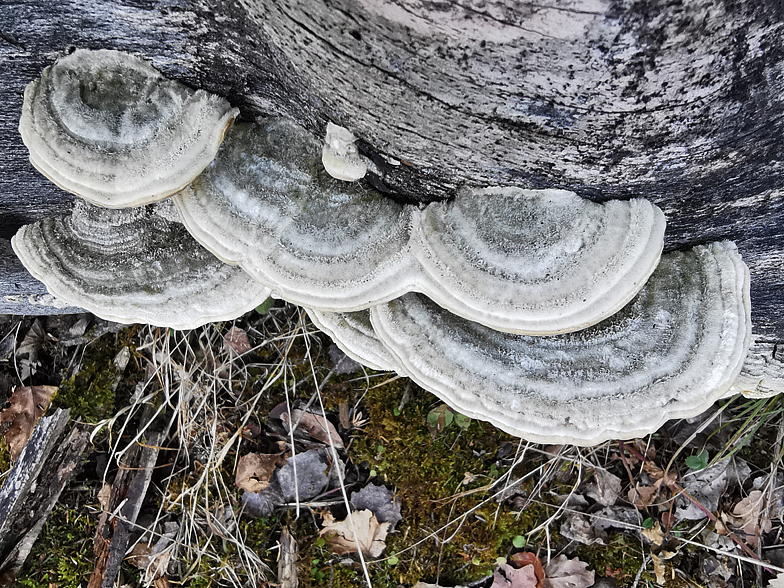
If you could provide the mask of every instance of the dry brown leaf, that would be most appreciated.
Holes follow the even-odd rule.
[[[295,424],[300,418],[297,428],[306,431],[310,437],[328,445],[330,444],[330,436],[336,449],[343,449],[344,445],[334,426],[325,416],[319,415],[309,412],[304,412],[296,410],[292,412],[291,418]],[[284,412],[281,416],[284,423],[288,423],[288,415]]]
[[[665,572],[666,570],[662,559],[654,554],[650,554],[654,565],[654,571],[656,578],[657,584],[663,585],[665,582]]]
[[[0,413],[0,429],[6,430],[4,436],[9,448],[12,460],[16,460],[29,439],[36,422],[43,414],[57,388],[53,386],[16,387],[8,402],[11,404]]]
[[[385,541],[389,523],[379,523],[375,516],[369,509],[364,510],[351,512],[351,517],[340,521],[335,521],[332,515],[328,512],[324,514],[323,528],[319,531],[319,535],[326,536],[328,542],[334,553],[338,555],[345,555],[351,553],[358,553],[357,542],[363,554],[375,558],[380,556],[386,546]],[[352,530],[352,522],[357,534]]]
[[[169,585],[165,578],[166,569],[170,558],[171,551],[164,551],[153,555],[153,547],[144,542],[139,542],[134,547],[129,555],[127,556],[126,561],[144,572],[144,581],[147,585],[154,582],[156,586]]]
[[[663,526],[666,531],[669,531],[675,525],[676,521],[675,517],[672,513],[668,512],[663,512],[661,515],[661,521]]]
[[[544,588],[586,588],[593,585],[595,575],[594,571],[588,569],[588,564],[576,558],[570,560],[564,555],[560,555],[550,561],[545,568]]]
[[[350,415],[350,410],[347,402],[345,401],[339,404],[339,421],[342,427],[347,430],[352,428],[352,425]]]
[[[656,521],[654,525],[651,529],[642,529],[642,534],[656,545],[661,546],[663,542],[664,536],[658,521]]]
[[[493,583],[491,588],[537,588],[537,579],[533,565],[527,565],[519,569],[517,569],[507,564],[503,564],[496,569],[493,574]]]
[[[252,349],[246,331],[238,327],[234,326],[224,335],[223,344],[224,350],[231,353],[240,355],[249,351]]]
[[[652,502],[657,491],[656,487],[642,485],[638,482],[634,487],[628,491],[628,499],[636,508],[641,509],[647,508]]]
[[[269,481],[275,470],[277,465],[281,465],[286,462],[280,454],[269,454],[251,453],[241,457],[238,461],[235,476],[235,483],[237,487],[252,492],[260,492],[269,486]]]
[[[40,364],[38,358],[38,354],[46,341],[46,334],[40,319],[35,319],[30,329],[17,349],[15,355],[18,359],[20,370],[20,377],[22,381],[26,380],[31,375],[36,373],[37,368]]]
[[[772,528],[764,494],[758,490],[754,490],[745,498],[738,503],[733,510],[732,514],[735,519],[734,523],[741,527],[746,534],[746,540],[750,547],[755,548],[759,541],[760,532],[769,532]]]
[[[112,485],[104,482],[100,491],[98,492],[97,496],[102,512],[109,512],[110,508],[110,503],[112,491]]]
[[[516,568],[522,568],[528,565],[533,566],[535,575],[537,580],[537,588],[542,588],[545,575],[543,567],[539,558],[534,553],[528,552],[518,552],[508,557],[508,563]]]
[[[655,480],[654,485],[655,488],[659,488],[663,484],[671,489],[677,484],[677,475],[672,472],[665,473],[663,470],[650,461],[648,461],[643,464],[643,469]]]
[[[622,484],[620,478],[606,470],[597,468],[594,475],[595,479],[595,485],[588,488],[587,495],[595,500],[604,506],[614,506],[620,496],[622,488]]]

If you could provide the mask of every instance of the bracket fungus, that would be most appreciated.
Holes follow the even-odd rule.
[[[727,396],[738,394],[751,398],[764,398],[784,393],[784,363],[780,346],[772,343],[755,341],[750,348],[742,370],[730,389]]]
[[[319,142],[301,127],[286,119],[271,119],[259,125],[236,125],[229,133],[216,159],[190,186],[173,198],[185,225],[195,238],[222,260],[239,264],[255,278],[271,287],[276,296],[307,307],[341,311],[361,309],[402,294],[410,289],[410,276],[416,275],[416,261],[408,252],[411,218],[415,211],[356,185],[340,182],[318,171]]]
[[[325,141],[322,151],[322,163],[328,174],[337,179],[345,181],[355,181],[364,177],[367,172],[367,165],[359,154],[355,144],[356,138],[348,129],[329,122],[327,126]]]
[[[376,335],[370,320],[370,312],[367,310],[343,313],[324,312],[312,309],[305,309],[309,317],[316,327],[330,336],[334,343],[350,358],[372,369],[384,371],[401,371],[400,365]]]
[[[665,220],[662,211],[645,199],[598,204],[563,190],[525,190],[514,188],[488,188],[480,190],[464,190],[454,201],[433,203],[426,207],[412,233],[412,249],[428,277],[421,290],[441,306],[456,314],[498,330],[535,335],[546,335],[578,330],[596,323],[618,311],[638,292],[658,264],[663,246]]]
[[[751,339],[749,273],[734,244],[725,242],[662,255],[665,221],[662,211],[643,199],[596,204],[564,190],[527,190],[505,187],[461,190],[454,200],[417,207],[400,205],[354,182],[368,171],[349,130],[329,122],[324,144],[295,123],[277,118],[230,128],[238,112],[223,99],[167,80],[144,60],[120,52],[78,50],[45,69],[40,79],[27,85],[19,129],[33,164],[56,184],[99,206],[77,201],[72,215],[21,227],[11,244],[27,269],[59,299],[117,322],[144,322],[182,329],[239,316],[274,295],[306,307],[310,317],[347,355],[375,369],[393,370],[408,376],[458,410],[534,442],[588,444],[651,433],[667,419],[697,414],[729,391],[760,395],[784,388],[784,366],[773,350],[757,348],[743,367]],[[184,227],[170,203],[120,210],[172,196]]]
[[[405,374],[464,414],[488,421],[513,434],[535,442],[589,445],[615,438],[629,438],[653,432],[668,419],[697,415],[727,391],[742,368],[751,337],[749,274],[733,243],[723,242],[666,255],[636,299],[610,318],[582,331],[544,338],[502,333],[451,314],[423,296],[412,293],[370,310],[375,332],[400,363]]]
[[[97,205],[114,208],[135,206],[159,200],[178,191],[195,178],[214,157],[226,131],[239,112],[224,99],[201,90],[195,91],[177,82],[167,80],[146,61],[126,53],[110,50],[77,50],[44,69],[41,77],[26,86],[19,129],[33,165],[57,185]]]
[[[398,204],[359,186],[344,184],[317,172],[318,142],[290,120],[272,119],[261,125],[238,125],[232,129],[214,162],[188,187],[173,198],[188,230],[208,249],[227,262],[239,264],[283,299],[320,311],[343,312],[362,310],[412,291],[423,292],[453,313],[504,331],[541,335],[576,330],[604,319],[629,302],[655,268],[661,254],[665,222],[661,210],[642,199],[597,204],[562,190],[531,191],[512,188],[493,188],[461,192],[453,202],[429,204],[424,210]]]
[[[72,216],[47,219],[21,228],[11,240],[14,251],[31,274],[46,285],[51,294],[75,306],[83,308],[105,319],[123,323],[143,322],[179,329],[189,329],[214,321],[232,319],[258,306],[269,296],[270,290],[256,282],[239,267],[224,264],[199,245],[180,223],[169,220],[167,211],[155,212],[167,203],[122,210],[99,208],[77,199]]]

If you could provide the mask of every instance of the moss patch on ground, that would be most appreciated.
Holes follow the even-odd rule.
[[[82,511],[57,504],[54,508],[23,568],[18,585],[30,588],[49,588],[54,585],[60,588],[77,588],[86,584],[95,566],[95,558],[93,554],[93,541],[95,530],[95,518]]]
[[[489,488],[508,468],[508,461],[498,457],[502,444],[518,444],[518,440],[484,422],[455,418],[439,433],[428,427],[430,411],[442,404],[437,398],[402,379],[396,379],[385,384],[372,387],[365,396],[362,404],[367,421],[354,435],[347,452],[353,462],[369,472],[369,482],[394,487],[401,503],[403,519],[395,532],[387,536],[385,558],[392,558],[371,566],[371,578],[376,586],[394,586],[419,582],[465,583],[487,576],[500,559],[505,559],[512,548],[512,539],[528,532],[554,512],[547,505],[531,504],[524,512],[517,512],[492,500]],[[336,558],[312,541],[312,547],[302,555],[305,562],[319,561],[321,573],[308,573],[304,586],[343,586],[340,581],[347,572],[336,573],[330,567]],[[355,569],[346,579],[352,587],[362,580],[361,570]],[[408,386],[409,400],[399,409]]]
[[[125,374],[118,382],[119,371],[113,360],[122,348],[128,346],[132,354],[134,348],[131,342],[134,328],[128,328],[117,334],[108,334],[96,340],[85,348],[82,367],[76,374],[62,381],[51,403],[51,410],[58,408],[68,408],[72,419],[90,423],[95,423],[104,418],[111,416],[115,407],[115,397],[118,392],[128,400],[128,388],[135,384],[132,373]],[[134,362],[130,361],[128,372],[134,372]]]

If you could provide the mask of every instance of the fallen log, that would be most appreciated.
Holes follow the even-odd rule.
[[[557,0],[533,5],[504,2],[437,4],[404,2],[404,7],[371,1],[241,0],[141,2],[134,0],[28,1],[0,7],[0,147],[6,157],[0,172],[2,238],[7,240],[20,224],[67,211],[71,198],[32,170],[16,130],[24,87],[48,64],[74,47],[121,49],[145,56],[168,77],[227,97],[247,120],[259,115],[283,114],[321,135],[329,121],[345,126],[360,138],[359,148],[380,167],[367,181],[393,198],[421,202],[451,197],[459,186],[514,185],[525,188],[566,188],[597,201],[645,196],[667,213],[666,250],[723,239],[734,240],[751,269],[754,330],[774,341],[784,340],[784,292],[779,273],[784,259],[784,200],[779,179],[784,167],[784,75],[784,7],[761,0],[719,4],[706,0],[677,5],[660,0],[647,3]],[[44,292],[7,257],[0,257],[1,311],[25,313],[55,312],[29,303]]]
[[[30,439],[17,460],[10,475],[0,490],[0,585],[9,585],[17,576],[75,467],[80,461],[89,439],[89,432],[81,425],[75,425],[66,433],[66,429],[69,419],[69,410],[58,409],[51,417],[42,417],[36,426]]]

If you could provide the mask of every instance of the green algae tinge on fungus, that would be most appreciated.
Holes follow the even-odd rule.
[[[665,220],[662,211],[644,199],[596,204],[567,191],[496,188],[462,191],[453,202],[433,203],[422,209],[400,205],[361,186],[342,182],[318,172],[319,142],[298,125],[284,119],[269,119],[257,125],[238,125],[231,129],[214,162],[187,188],[174,198],[187,229],[206,247],[226,262],[237,263],[283,298],[319,312],[348,312],[364,310],[410,292],[421,292],[455,314],[502,331],[541,335],[577,330],[601,321],[632,299],[655,268],[662,251]]]
[[[749,272],[733,243],[723,242],[667,254],[638,296],[618,313],[598,324],[578,332],[542,338],[502,333],[451,314],[423,296],[412,293],[371,309],[371,321],[376,333],[411,378],[460,412],[492,423],[510,433],[535,442],[589,445],[616,438],[630,438],[656,431],[667,419],[693,416],[703,411],[728,390],[742,368],[751,339]]]
[[[256,125],[238,125],[231,129],[219,154],[202,175],[174,199],[186,228],[206,247],[225,261],[239,264],[258,280],[272,288],[277,296],[306,307],[355,310],[401,295],[410,289],[411,277],[416,275],[416,262],[407,250],[414,209],[402,206],[357,184],[347,184],[319,171],[321,144],[303,128],[286,119],[271,119]]]
[[[139,322],[180,329],[189,329],[214,321],[232,319],[258,306],[269,296],[270,290],[255,281],[240,268],[223,263],[198,244],[180,223],[169,220],[174,210],[167,211],[164,203],[131,209],[115,210],[96,207],[77,199],[72,216],[47,219],[22,227],[12,239],[13,249],[30,273],[45,284],[51,294],[75,306],[83,308],[105,319],[123,323]]]
[[[646,200],[615,201],[599,204],[564,190],[529,190],[495,187],[478,190],[463,190],[453,201],[432,203],[423,210],[412,234],[412,249],[427,277],[418,289],[444,308],[454,313],[497,330],[534,335],[547,335],[578,330],[597,323],[621,309],[643,286],[658,264],[663,246],[665,219],[661,210]]]
[[[99,206],[118,208],[141,205],[162,199],[178,191],[195,178],[214,157],[228,128],[239,113],[224,99],[201,90],[195,91],[177,82],[166,79],[145,60],[119,51],[81,49],[61,58],[26,87],[19,130],[33,165],[55,184]]]

